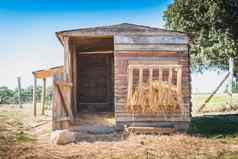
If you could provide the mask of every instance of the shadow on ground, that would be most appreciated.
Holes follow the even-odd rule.
[[[194,135],[198,134],[207,137],[218,137],[216,138],[222,137],[227,137],[238,136],[238,114],[233,114],[231,115],[206,115],[197,117],[193,117],[191,123],[189,130],[188,128],[188,133]]]

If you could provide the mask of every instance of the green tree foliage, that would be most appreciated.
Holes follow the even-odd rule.
[[[12,90],[7,87],[3,86],[1,87],[0,88],[0,104],[18,104],[18,89],[16,89]],[[34,87],[30,86],[26,88],[21,90],[21,99],[23,103],[30,103],[32,102],[33,90],[32,92],[33,88]],[[53,94],[53,89],[50,85],[47,89],[47,95],[46,100],[49,105],[52,100]],[[36,96],[37,102],[40,102],[41,98],[42,88],[41,86],[38,86],[36,90]]]
[[[11,99],[14,95],[14,91],[13,91],[7,87],[2,86],[4,87],[0,87],[0,104],[7,104],[11,103]]]
[[[166,23],[166,27],[169,29],[186,32],[190,33],[192,38],[192,58],[193,68],[201,70],[201,69],[206,68],[213,66],[217,66],[221,68],[227,68],[228,64],[228,57],[238,57],[238,0],[175,0],[173,4],[170,5],[164,14],[164,19]]]

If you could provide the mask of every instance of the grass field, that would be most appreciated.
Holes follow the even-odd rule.
[[[224,94],[216,94],[207,104],[207,105],[204,109],[205,113],[206,111],[211,112],[218,111],[218,112],[222,111],[226,111],[225,110],[226,101],[228,100],[226,95]],[[209,96],[211,94],[201,94],[199,95],[195,94],[197,95],[192,95],[192,109],[194,113],[197,111],[197,110],[204,102]],[[232,104],[234,108],[238,108],[238,94],[233,94],[232,103]]]

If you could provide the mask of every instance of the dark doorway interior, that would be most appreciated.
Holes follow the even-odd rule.
[[[94,39],[87,39],[83,46],[82,42],[80,47],[78,47],[77,52],[77,84],[78,104],[77,108],[78,112],[85,112],[89,113],[94,112],[114,112],[113,91],[114,87],[113,76],[114,65],[113,50],[113,42],[112,38],[98,38]]]
[[[88,111],[92,112],[97,111],[102,112],[113,111],[112,93],[112,89],[113,83],[112,78],[113,54],[79,54],[78,57],[78,61],[80,61],[78,67],[78,76],[79,82],[78,86],[79,94],[79,106],[78,110],[81,111]]]

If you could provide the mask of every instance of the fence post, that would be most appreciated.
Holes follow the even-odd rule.
[[[41,100],[42,104],[42,113],[40,114],[44,115],[45,113],[45,105],[46,91],[46,78],[43,78],[43,82],[42,95],[42,102]]]
[[[19,107],[22,108],[23,108],[21,98],[21,77],[17,77],[18,87],[18,99]]]
[[[228,89],[228,93],[227,91],[228,95],[227,108],[230,107],[228,108],[232,108],[232,88],[233,82],[234,68],[234,60],[231,56],[229,59],[229,78]]]
[[[35,118],[37,115],[37,99],[36,95],[37,83],[37,79],[35,75],[34,74],[34,78],[33,91],[33,100],[34,114]]]

